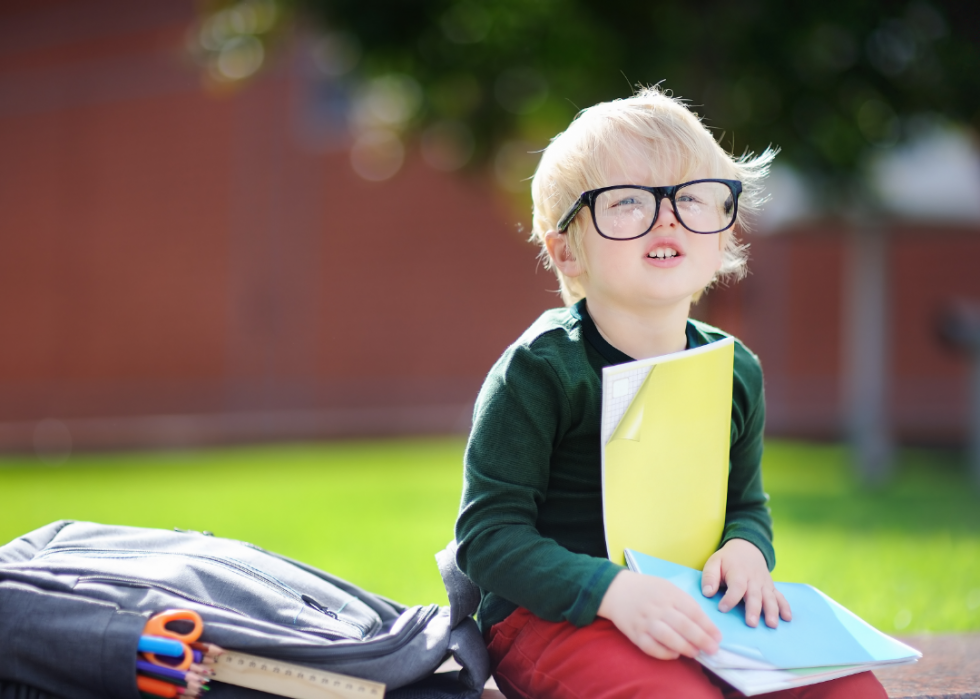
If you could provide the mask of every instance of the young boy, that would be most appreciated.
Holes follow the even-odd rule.
[[[746,251],[734,235],[735,220],[757,210],[773,151],[738,161],[724,152],[685,104],[650,87],[629,98],[587,108],[545,151],[533,180],[534,234],[546,265],[555,271],[567,307],[546,312],[503,355],[490,372],[478,398],[465,459],[464,491],[456,529],[459,565],[483,590],[478,619],[487,640],[495,679],[507,697],[729,697],[738,693],[702,669],[693,656],[717,651],[720,633],[692,599],[666,580],[633,573],[607,560],[603,528],[600,462],[601,367],[697,347],[726,337],[724,332],[688,318],[691,304],[717,279],[742,275]],[[757,357],[736,342],[726,525],[718,549],[704,565],[704,595],[728,586],[719,607],[726,612],[744,599],[747,624],[756,627],[761,615],[770,627],[791,619],[791,610],[769,577],[775,563],[769,515],[760,470],[764,416],[763,381]],[[783,697],[886,697],[871,672],[777,694]]]

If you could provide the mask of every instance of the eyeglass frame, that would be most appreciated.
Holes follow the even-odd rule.
[[[699,235],[717,234],[732,227],[737,219],[739,198],[743,190],[741,181],[737,180],[706,178],[669,186],[651,187],[636,185],[614,185],[582,192],[576,201],[557,222],[557,231],[562,234],[566,233],[572,222],[584,206],[588,206],[596,232],[602,237],[609,240],[622,241],[634,240],[644,236],[651,231],[659,217],[659,210],[663,199],[667,198],[670,202],[678,222],[687,230]],[[655,195],[656,207],[651,224],[642,234],[628,238],[616,238],[603,234],[597,223],[594,206],[597,196],[607,190],[626,188],[642,190]],[[684,187],[705,182],[716,182],[726,184],[732,193],[734,201],[734,208],[731,221],[728,225],[715,231],[705,232],[695,231],[687,226],[677,212],[675,197],[677,192]]]

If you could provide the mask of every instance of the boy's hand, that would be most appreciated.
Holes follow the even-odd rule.
[[[772,628],[776,628],[780,617],[785,621],[791,621],[792,616],[789,603],[775,587],[763,555],[755,545],[744,539],[732,539],[710,557],[703,568],[702,587],[703,594],[708,597],[713,596],[723,581],[727,586],[727,591],[719,603],[719,611],[726,612],[733,608],[744,598],[746,623],[752,627],[757,627],[760,612],[764,612],[766,624]]]
[[[675,659],[680,655],[694,658],[700,650],[711,655],[717,651],[721,633],[690,596],[665,579],[642,575],[624,569],[614,578],[601,602],[598,615],[608,619],[625,635],[644,652],[656,658],[666,660]]]

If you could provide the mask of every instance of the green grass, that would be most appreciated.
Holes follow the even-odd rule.
[[[463,439],[453,438],[242,447],[187,451],[74,455],[64,467],[44,466],[32,457],[0,457],[0,487],[4,504],[0,514],[0,542],[57,519],[68,518],[140,526],[210,530],[221,536],[243,539],[331,571],[366,588],[410,604],[446,601],[433,556],[451,538],[459,497]],[[967,479],[962,459],[954,454],[928,451],[903,451],[893,484],[878,491],[862,490],[851,476],[846,452],[842,447],[773,441],[766,447],[765,476],[775,521],[778,562],[776,579],[811,582],[882,630],[897,633],[980,630],[980,496]]]
[[[460,497],[462,438],[260,446],[196,451],[74,455],[64,467],[44,467],[33,458],[0,458],[0,488],[5,503],[0,513],[0,540],[6,541],[55,519],[75,519],[136,526],[209,530],[220,536],[244,540],[308,563],[355,582],[365,588],[408,604],[447,601],[433,555],[451,540]]]
[[[766,486],[770,493],[776,535],[777,565],[774,578],[813,584],[883,631],[897,633],[980,630],[980,491],[969,482],[964,458],[953,453],[910,449],[901,453],[891,485],[876,491],[861,489],[855,481],[845,448],[772,442],[764,459]]]

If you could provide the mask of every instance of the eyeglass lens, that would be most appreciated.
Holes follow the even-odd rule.
[[[653,193],[633,187],[619,187],[602,192],[596,197],[594,207],[595,222],[599,232],[610,238],[626,239],[641,236],[652,226],[657,212],[656,197]],[[720,182],[702,182],[686,185],[675,193],[676,215],[683,226],[696,233],[713,233],[727,228],[735,218],[734,194],[728,185]],[[669,202],[664,202],[663,206],[669,206]]]

